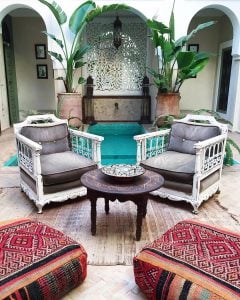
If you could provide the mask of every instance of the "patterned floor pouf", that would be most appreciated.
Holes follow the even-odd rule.
[[[0,223],[0,299],[12,300],[13,299],[23,300],[42,299],[58,299],[77,286],[85,279],[87,270],[87,254],[83,247],[78,243],[59,231],[37,221],[25,219],[15,220]]]
[[[178,299],[199,300],[213,300],[227,299],[235,300],[240,299],[240,235],[201,223],[193,221],[183,221],[178,223],[161,237],[145,247],[134,258],[134,271],[136,283],[149,299],[174,300]]]

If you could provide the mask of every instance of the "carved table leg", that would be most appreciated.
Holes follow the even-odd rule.
[[[91,202],[91,231],[92,235],[95,235],[96,233],[96,205],[97,199],[93,197],[92,196],[90,200]]]
[[[105,210],[106,214],[109,214],[109,200],[105,199]]]
[[[147,206],[148,196],[142,199],[143,214],[143,218],[145,218],[147,213]]]
[[[147,198],[144,197],[136,203],[137,205],[137,212],[136,229],[136,240],[139,241],[141,237],[141,235],[142,219],[146,216],[147,206]]]

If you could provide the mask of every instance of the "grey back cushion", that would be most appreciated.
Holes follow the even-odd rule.
[[[68,129],[67,124],[49,125],[41,125],[37,124],[39,125],[26,126],[21,129],[21,134],[26,137],[42,145],[42,154],[47,154],[63,152],[71,150],[70,149],[69,144],[68,133]]]
[[[219,127],[215,126],[211,126],[195,125],[178,122],[172,124],[169,144],[168,149],[168,150],[175,151],[183,153],[192,154],[196,154],[196,150],[193,147],[195,143],[214,137],[220,134],[220,130]]]

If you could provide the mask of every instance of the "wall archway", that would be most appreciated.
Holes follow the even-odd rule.
[[[212,20],[217,20],[216,24],[198,33],[190,42],[199,44],[200,50],[209,52],[214,54],[210,58],[209,63],[196,79],[191,79],[183,86],[184,106],[185,108],[189,107],[191,109],[208,109],[217,111],[225,118],[232,122],[234,121],[234,108],[237,100],[235,95],[237,79],[237,73],[231,72],[231,66],[234,68],[235,61],[231,59],[239,52],[239,22],[235,14],[231,9],[221,5],[209,5],[202,8],[196,12],[189,23],[189,27],[188,30],[191,31],[198,24]],[[223,52],[226,61],[226,55],[229,56],[227,65],[223,61]]]
[[[237,94],[238,90],[239,82],[239,76],[240,68],[239,64],[240,46],[240,27],[239,20],[235,14],[231,9],[226,7],[222,5],[215,5],[210,6],[221,11],[224,15],[225,21],[225,25],[222,27],[220,36],[225,38],[220,40],[218,46],[218,55],[216,63],[216,67],[215,86],[213,98],[212,105],[213,110],[217,111],[222,117],[230,121],[233,125],[234,131],[237,127],[236,120],[238,117],[238,111],[239,103]],[[229,33],[226,36],[226,28],[228,28]]]
[[[6,86],[8,102],[8,108],[10,119],[10,125],[26,117],[26,115],[38,112],[51,111],[55,111],[55,95],[52,68],[52,61],[47,55],[47,38],[42,34],[42,30],[46,30],[45,22],[39,13],[31,7],[27,5],[15,4],[17,5],[10,5],[1,11],[1,18],[2,22],[8,19],[11,24],[12,45],[7,45],[3,42],[5,70],[6,72]],[[35,44],[43,44],[46,48],[46,58],[40,60],[35,54]],[[42,64],[48,70],[48,74],[47,78],[39,79],[37,74],[37,70]],[[16,107],[19,106],[19,110],[16,114]],[[15,86],[14,84],[14,76],[15,78]]]
[[[86,42],[92,46],[86,57],[87,64],[85,70],[84,77],[90,76],[94,79],[93,108],[95,120],[107,120],[118,121],[120,120],[137,121],[141,120],[142,92],[142,82],[146,73],[148,41],[147,27],[145,21],[146,20],[141,13],[136,13],[136,9],[121,10],[116,12],[106,13],[99,16],[86,26]],[[117,15],[122,25],[121,42],[119,47],[115,47],[113,42],[114,34],[114,24]],[[114,104],[118,104],[119,109],[116,110]]]
[[[86,40],[92,47],[87,54],[87,76],[90,75],[94,78],[95,88],[96,95],[142,95],[142,80],[146,72],[147,58],[147,46],[148,40],[147,27],[144,21],[137,15],[129,11],[118,11],[117,14],[122,25],[121,44],[117,49],[113,44],[114,31],[113,24],[116,18],[116,13],[111,13],[105,14],[96,18],[86,26]]]

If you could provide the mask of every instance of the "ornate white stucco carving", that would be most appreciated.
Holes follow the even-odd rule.
[[[146,55],[147,49],[146,45],[147,41],[147,29],[145,24],[140,21],[137,23],[127,23],[127,19],[121,17],[122,25],[122,44],[118,50],[113,46],[113,24],[94,23],[89,24],[87,28],[87,42],[93,47],[88,53],[87,62],[88,60],[87,73],[93,77],[95,86],[94,88],[95,94],[99,93],[104,94],[141,94],[141,88],[142,80],[145,74],[146,60]]]

